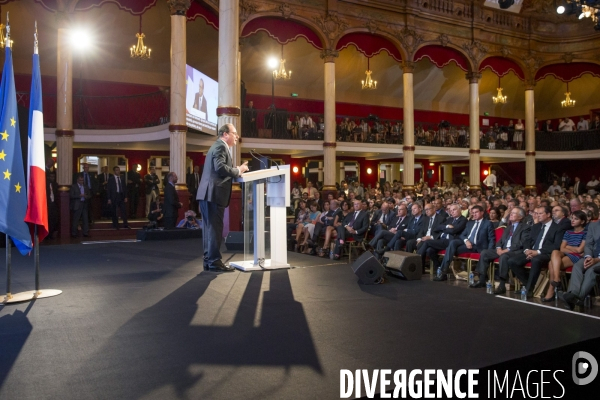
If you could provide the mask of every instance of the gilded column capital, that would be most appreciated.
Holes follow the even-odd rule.
[[[337,50],[327,49],[323,49],[321,53],[320,54],[321,59],[323,59],[325,63],[335,63],[335,59],[339,57],[339,53]]]
[[[525,90],[534,90],[536,83],[535,79],[531,78],[528,78],[524,80]]]
[[[482,76],[482,74],[477,72],[470,72],[465,75],[465,76],[467,80],[468,80],[470,84],[477,83],[478,83]]]
[[[403,71],[403,73],[413,73],[415,68],[415,63],[411,61],[403,61],[400,67]]]
[[[170,14],[173,15],[185,16],[191,4],[191,0],[167,0],[167,3],[170,9]]]
[[[317,16],[313,18],[318,27],[325,33],[329,48],[334,48],[333,44],[343,33],[347,29],[349,25],[345,20],[339,17],[337,13],[333,12],[329,12],[323,16]]]

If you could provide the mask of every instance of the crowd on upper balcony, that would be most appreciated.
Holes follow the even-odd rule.
[[[291,114],[286,111],[261,110],[263,127],[259,129],[259,111],[253,107],[253,103],[249,101],[249,107],[242,110],[242,129],[245,137],[262,137],[301,140],[323,140],[325,129],[323,114],[299,113]],[[336,142],[342,142],[396,144],[404,144],[405,127],[402,120],[388,119],[381,119],[373,115],[364,118],[345,116],[336,116]],[[447,120],[436,123],[414,122],[414,143],[419,146],[454,147],[469,147],[470,133],[468,125],[450,124]],[[524,150],[525,124],[522,119],[509,120],[508,124],[501,124],[497,122],[490,126],[480,126],[480,148],[502,150]],[[597,115],[591,120],[582,115],[576,124],[570,117],[562,118],[554,125],[551,119],[540,124],[536,118],[534,122],[535,130],[541,132],[564,132],[600,130],[600,116]],[[266,131],[268,135],[262,136],[259,131]]]

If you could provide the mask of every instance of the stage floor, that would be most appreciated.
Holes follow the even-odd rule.
[[[202,271],[202,250],[200,240],[85,244],[41,247],[42,288],[64,290],[61,296],[23,304],[0,306],[0,399],[273,399],[340,398],[340,369],[480,368],[590,339],[600,337],[600,319],[518,301],[510,301],[466,288],[464,282],[435,283],[427,279],[409,282],[392,279],[385,285],[361,286],[348,264],[289,252],[292,269],[267,272],[210,273]],[[13,254],[13,293],[33,289],[33,258]],[[0,287],[6,287],[3,272]]]

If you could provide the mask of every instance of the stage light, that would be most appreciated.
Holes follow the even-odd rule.
[[[268,67],[271,68],[276,68],[278,65],[278,60],[276,58],[272,57],[273,58],[269,58],[268,63]]]
[[[566,0],[562,0],[557,3],[559,3],[557,9],[557,13],[559,14],[563,14],[565,11],[565,7],[566,9],[567,4]]]
[[[90,48],[92,44],[92,40],[91,36],[88,31],[81,29],[74,29],[71,33],[71,43],[77,50],[81,51],[85,51]]]
[[[499,0],[498,3],[500,9],[507,9],[513,5],[514,4],[514,0]]]

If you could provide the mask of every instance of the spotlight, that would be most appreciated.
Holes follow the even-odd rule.
[[[567,4],[566,0],[562,0],[558,2],[559,4],[557,8],[557,12],[558,14],[562,14],[565,12],[565,8],[567,5]]]
[[[498,3],[500,9],[507,9],[513,5],[514,4],[514,0],[499,0]]]
[[[268,60],[268,64],[269,68],[275,68],[277,67],[279,62],[278,61],[276,58],[271,58]]]

